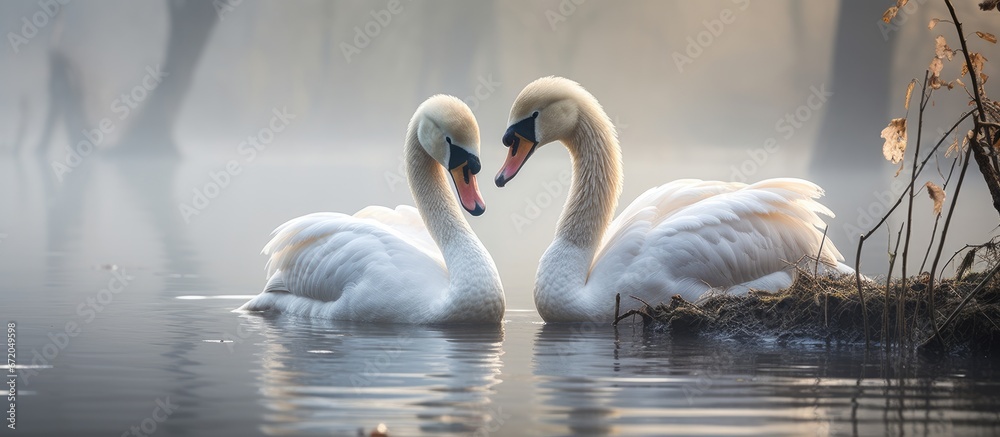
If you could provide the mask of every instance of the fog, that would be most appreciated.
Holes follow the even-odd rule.
[[[57,245],[108,245],[99,260],[80,260],[92,264],[129,258],[144,236],[156,234],[162,253],[137,262],[161,267],[179,262],[169,240],[182,239],[195,247],[189,268],[222,278],[240,292],[253,293],[262,286],[263,258],[257,255],[271,229],[285,220],[308,212],[328,210],[352,213],[365,205],[412,203],[400,169],[403,133],[414,108],[431,94],[446,93],[462,97],[475,111],[482,132],[482,191],[489,207],[484,217],[469,219],[496,259],[513,305],[530,309],[530,289],[538,258],[551,239],[566,187],[558,182],[570,167],[565,151],[548,146],[503,190],[490,183],[506,152],[500,143],[511,102],[523,86],[539,76],[561,75],[578,81],[599,99],[619,129],[627,174],[621,208],[647,188],[679,178],[755,181],[771,177],[805,177],[827,189],[825,201],[839,216],[830,221],[829,236],[853,265],[857,238],[883,211],[896,167],[882,158],[880,131],[891,118],[906,116],[903,99],[908,81],[922,78],[939,33],[957,48],[953,29],[943,23],[928,31],[928,20],[947,15],[941,2],[913,1],[888,25],[880,20],[887,2],[627,1],[406,1],[272,2],[221,0],[214,2],[148,1],[0,2],[0,23],[8,42],[0,55],[0,148],[10,155],[2,189],[0,232],[9,235],[0,247],[19,266],[42,277],[53,268],[35,264]],[[998,220],[976,168],[969,170],[948,249],[989,239]],[[968,106],[964,90],[936,90],[924,121],[924,141],[936,141]],[[182,209],[233,160],[240,167],[210,206],[191,216]],[[967,31],[995,29],[996,13],[979,12],[973,2],[958,2]],[[866,274],[885,273],[887,232],[881,231],[865,251]],[[914,201],[921,256],[933,220],[925,193]],[[941,175],[932,166],[916,181],[941,183],[951,161],[940,160]],[[112,156],[146,156],[161,166],[114,161]],[[997,48],[978,39],[969,42],[992,60]],[[946,63],[944,77],[958,77],[959,59]],[[911,142],[916,140],[916,110],[910,105]],[[94,152],[79,149],[87,140],[97,146]],[[248,136],[263,144],[249,152]],[[89,229],[83,237],[63,229]],[[996,66],[987,63],[986,74],[996,76]]]

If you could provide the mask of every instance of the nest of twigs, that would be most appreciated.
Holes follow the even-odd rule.
[[[865,295],[863,308],[854,276],[830,277],[805,274],[801,271],[791,287],[776,293],[752,291],[744,295],[713,294],[694,304],[676,295],[670,302],[653,305],[646,304],[633,314],[643,317],[646,330],[680,336],[708,336],[756,341],[799,342],[825,342],[829,344],[865,344],[865,311],[867,311],[869,339],[873,344],[920,344],[932,337],[933,329],[929,318],[927,302],[927,274],[907,279],[905,290],[901,280],[892,280],[887,300],[884,281],[864,281],[862,289]],[[947,326],[940,326],[939,346],[950,352],[992,353],[1000,350],[1000,275],[995,275],[955,316]],[[947,279],[939,282],[935,289],[935,311],[939,325],[957,308],[965,297],[987,276],[983,273],[972,273],[960,279]]]

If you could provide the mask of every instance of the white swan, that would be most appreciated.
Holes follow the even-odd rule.
[[[500,278],[492,258],[466,221],[458,204],[477,217],[485,211],[485,205],[479,192],[475,175],[480,170],[478,125],[472,111],[459,98],[437,95],[420,104],[410,122],[404,148],[407,176],[417,208],[399,205],[395,210],[377,206],[366,207],[352,216],[336,213],[315,213],[290,220],[277,228],[262,253],[271,256],[267,264],[268,279],[263,292],[242,306],[239,310],[258,311],[271,310],[332,319],[372,322],[427,323],[458,322],[499,323],[504,313],[505,302]],[[459,202],[454,199],[446,177],[445,167],[449,172],[458,192]]]
[[[501,187],[513,178],[538,147],[559,140],[568,148],[573,162],[573,180],[554,240],[540,260],[534,293],[536,308],[546,322],[585,321],[607,321],[613,318],[615,293],[622,293],[622,312],[637,305],[629,294],[653,303],[663,302],[676,293],[693,302],[710,289],[728,289],[732,292],[745,292],[748,288],[775,290],[791,285],[795,270],[789,265],[819,252],[824,222],[817,214],[834,215],[816,200],[823,192],[818,186],[800,179],[772,179],[750,184],[679,180],[645,191],[611,223],[622,185],[621,154],[614,127],[597,100],[577,83],[563,78],[545,77],[528,84],[514,102],[503,142],[510,152],[495,181]],[[828,265],[819,269],[824,272],[852,272],[832,243],[826,241],[820,258]]]

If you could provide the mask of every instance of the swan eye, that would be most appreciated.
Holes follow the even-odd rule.
[[[539,114],[539,112],[538,111],[534,111],[532,115],[532,118],[537,118]]]
[[[453,145],[452,142],[451,138],[447,136],[445,137],[446,141],[449,145]]]

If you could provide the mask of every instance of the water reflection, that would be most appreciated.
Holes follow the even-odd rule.
[[[172,160],[145,161],[93,156],[58,181],[46,159],[2,160],[0,232],[10,236],[0,242],[0,272],[10,280],[0,316],[18,321],[22,352],[29,356],[50,341],[47,334],[68,321],[78,322],[82,332],[25,389],[20,419],[30,435],[117,435],[147,417],[156,400],[169,398],[181,408],[155,434],[186,435],[193,430],[216,435],[295,434],[352,435],[386,422],[392,435],[445,434],[455,435],[720,434],[995,434],[1000,432],[1000,380],[994,360],[909,358],[899,361],[864,355],[863,350],[810,345],[783,346],[650,335],[629,326],[543,325],[529,303],[533,268],[502,268],[510,306],[526,310],[509,312],[504,328],[379,326],[230,312],[261,288],[263,258],[256,255],[271,229],[289,217],[317,210],[351,211],[365,205],[407,203],[406,192],[387,193],[378,165],[319,163],[249,167],[188,224],[176,208],[219,164]],[[540,253],[549,243],[552,224],[541,219],[520,236],[511,230],[507,213],[524,200],[497,192],[495,213],[472,222],[501,264],[530,249]],[[110,273],[93,267],[115,262],[136,279],[90,323],[74,311],[77,305],[106,285]],[[368,175],[376,182],[323,198],[285,195],[303,186],[336,186]],[[212,299],[177,299],[191,294]],[[521,280],[525,287],[512,286],[508,279]],[[652,174],[653,168],[639,168],[638,174]]]
[[[379,423],[387,424],[391,433],[398,435],[415,435],[421,433],[456,433],[466,435],[488,430],[499,410],[491,399],[495,386],[501,382],[503,330],[495,327],[417,327],[401,325],[367,325],[283,316],[267,316],[248,314],[243,316],[265,339],[257,354],[262,365],[257,378],[262,394],[261,401],[269,411],[260,430],[271,435],[298,433],[353,434],[359,428],[370,430]]]
[[[821,345],[799,345],[792,348],[727,341],[671,338],[662,334],[645,334],[627,327],[618,332],[609,327],[582,325],[546,325],[537,334],[534,349],[534,373],[538,380],[546,423],[557,425],[561,435],[610,434],[634,435],[671,434],[715,434],[800,435],[855,434],[930,435],[1000,427],[1000,396],[992,392],[997,386],[976,381],[996,381],[996,369],[987,361],[930,360],[914,357],[904,365],[888,366],[882,357],[866,356],[860,348],[837,349]]]

